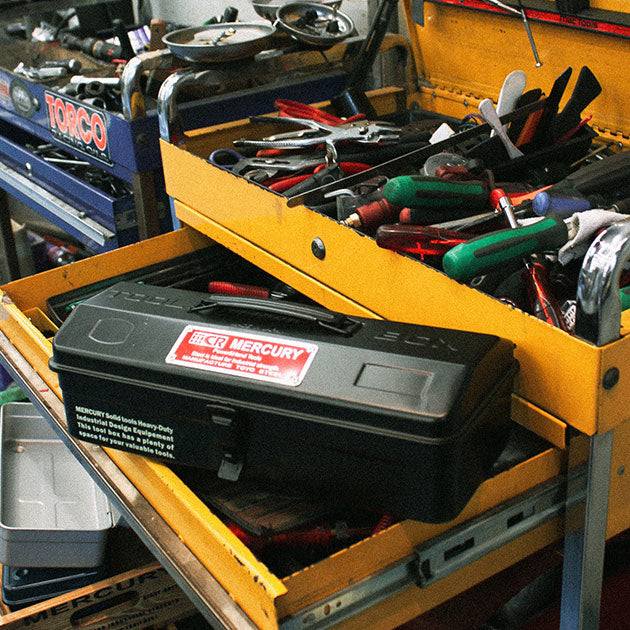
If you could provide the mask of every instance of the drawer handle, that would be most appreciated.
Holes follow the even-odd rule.
[[[625,265],[630,259],[630,224],[622,221],[611,226],[595,239],[586,253],[578,278],[576,321],[575,329],[578,336],[599,346],[603,346],[620,338],[621,318],[621,302],[619,292],[619,283],[621,274]]]
[[[361,322],[350,318],[344,314],[324,309],[324,308],[262,298],[247,297],[224,295],[214,295],[210,298],[204,299],[197,305],[190,308],[188,312],[199,312],[221,307],[254,310],[260,312],[265,312],[285,316],[316,323],[323,328],[332,332],[346,336],[351,336],[362,326]]]

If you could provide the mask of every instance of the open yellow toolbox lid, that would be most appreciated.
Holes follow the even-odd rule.
[[[188,131],[182,144],[161,140],[166,186],[179,219],[252,260],[267,253],[282,270],[286,282],[300,283],[304,276],[314,281],[300,290],[318,300],[318,284],[334,290],[378,317],[497,334],[514,341],[521,368],[516,385],[515,418],[551,415],[588,434],[603,432],[626,419],[624,392],[630,384],[630,372],[625,368],[630,347],[622,334],[613,342],[600,347],[552,327],[530,315],[446,277],[443,273],[412,258],[379,248],[374,240],[302,205],[291,206],[287,198],[210,164],[207,158],[214,149],[230,147],[235,139],[266,136],[279,127],[239,122]],[[543,65],[537,68],[521,19],[507,12],[496,12],[488,3],[471,0],[453,6],[450,0],[424,2],[424,27],[414,23],[418,5],[408,0],[404,4],[419,84],[409,86],[408,102],[417,102],[423,110],[458,117],[477,112],[481,98],[497,98],[505,76],[516,68],[527,72],[528,88],[539,87],[547,93],[555,80],[569,65],[575,70],[565,93],[570,96],[580,67],[587,64],[602,83],[603,93],[586,108],[598,133],[624,147],[630,146],[622,130],[630,128],[630,113],[620,80],[630,56],[626,39],[595,30],[531,20],[531,29]],[[384,88],[375,97],[374,104],[380,114],[393,111],[400,93]],[[599,8],[600,13],[623,22],[627,16]],[[315,242],[326,254],[322,256],[312,253]],[[610,387],[612,373],[618,380]]]
[[[603,87],[603,91],[587,108],[585,113],[594,115],[590,123],[597,131],[625,141],[630,133],[630,112],[623,80],[629,59],[630,15],[627,3],[616,0],[592,0],[590,8],[573,15],[561,14],[558,9],[559,3],[547,0],[523,3],[536,50],[542,65],[538,67],[521,17],[483,0],[404,0],[403,4],[416,71],[419,77],[419,93],[413,96],[424,108],[459,117],[476,109],[479,99],[489,97],[496,100],[506,75],[517,68],[527,73],[527,90],[539,86],[547,95],[554,81],[565,68],[573,67],[573,76],[561,102],[561,108],[571,94],[579,69],[585,65],[590,68]]]

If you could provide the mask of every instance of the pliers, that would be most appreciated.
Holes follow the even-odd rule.
[[[277,117],[276,122],[300,125],[307,128],[290,132],[269,136],[259,140],[240,139],[233,142],[235,147],[252,147],[260,149],[294,149],[324,144],[332,161],[336,161],[337,154],[336,143],[349,141],[366,144],[379,143],[395,143],[400,140],[401,132],[395,125],[384,122],[373,122],[365,120],[361,120],[334,126],[312,119],[285,117]],[[261,118],[266,123],[270,122],[268,117],[251,117],[250,122],[260,122]]]

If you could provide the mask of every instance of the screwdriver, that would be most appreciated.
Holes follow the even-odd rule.
[[[471,239],[472,235],[456,231],[424,226],[392,224],[394,225],[381,225],[376,232],[375,239],[377,246],[395,251],[418,254],[423,261],[425,256],[441,256],[457,245]]]
[[[468,280],[489,270],[499,267],[512,260],[530,255],[535,252],[559,248],[568,241],[568,229],[562,218],[553,213],[535,223],[520,228],[513,214],[513,207],[507,195],[500,189],[494,189],[492,200],[505,214],[512,229],[502,230],[471,239],[464,243],[458,245],[445,254],[443,260],[443,269],[449,277],[458,280]]]
[[[532,209],[534,213],[540,216],[544,216],[550,212],[554,212],[565,217],[570,216],[575,213],[597,208],[603,208],[624,214],[630,214],[630,198],[620,200],[611,205],[610,203],[606,203],[603,196],[598,194],[583,196],[578,193],[571,196],[567,194],[561,196],[551,195],[547,191],[542,191],[536,195],[532,201]]]
[[[356,229],[360,229],[369,235],[381,225],[396,220],[400,212],[400,208],[389,203],[386,199],[382,198],[370,202],[356,208],[352,214],[342,221],[343,224]]]
[[[521,275],[526,288],[532,312],[535,316],[551,325],[566,331],[567,325],[559,305],[550,290],[547,278],[547,270],[542,264],[532,261],[524,256],[525,269]],[[513,231],[519,229],[511,201],[504,191],[497,188],[492,191],[491,196],[492,205],[506,216]],[[567,228],[562,219],[555,215],[551,215],[560,220],[567,231]]]
[[[487,207],[489,196],[489,187],[486,181],[480,180],[474,180],[458,181],[435,177],[416,175],[406,175],[391,178],[384,186],[384,197],[394,206],[433,210],[447,209],[461,212],[459,216],[469,216]]]
[[[540,262],[532,262],[525,260],[526,268],[523,272],[522,277],[525,284],[533,313],[536,317],[545,321],[551,325],[566,331],[568,328],[560,306],[553,295],[549,287],[546,268]]]

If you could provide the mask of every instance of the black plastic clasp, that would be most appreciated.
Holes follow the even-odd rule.
[[[245,425],[244,420],[238,410],[230,406],[221,404],[212,404],[207,406],[209,418],[212,423],[217,447],[221,449],[223,456],[218,472],[218,477],[230,481],[237,481],[244,465],[246,447],[245,442]]]

